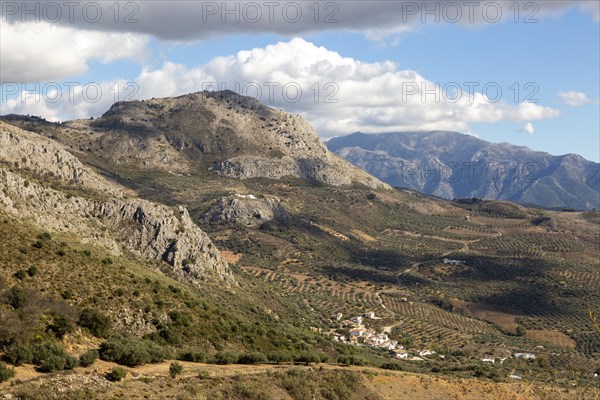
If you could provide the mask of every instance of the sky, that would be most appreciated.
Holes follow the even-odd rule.
[[[494,142],[507,142],[558,155],[574,152],[596,162],[600,161],[600,1],[400,1],[168,1],[26,1],[0,1],[0,7],[0,114],[30,114],[57,121],[101,116],[116,101],[175,96],[202,90],[228,89],[258,98],[268,105],[305,116],[324,139],[360,131],[367,133],[402,131],[453,130]]]

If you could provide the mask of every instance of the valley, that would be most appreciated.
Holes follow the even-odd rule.
[[[392,188],[329,152],[313,130],[301,118],[270,109],[251,99],[199,92],[189,96],[118,104],[98,119],[57,124],[25,116],[2,117],[0,132],[13,149],[4,153],[0,170],[1,311],[4,322],[0,335],[4,359],[16,365],[16,376],[0,387],[0,393],[12,395],[48,381],[47,398],[58,396],[59,380],[92,378],[102,382],[107,371],[118,364],[129,368],[130,377],[97,390],[97,399],[124,393],[185,398],[275,398],[307,399],[297,387],[303,379],[323,398],[401,399],[420,395],[441,398],[447,389],[458,398],[474,398],[490,391],[498,398],[552,398],[559,392],[567,398],[597,398],[599,392],[600,338],[592,319],[600,310],[600,213],[593,211],[557,211],[477,198],[445,200],[409,190]],[[49,362],[34,355],[21,357],[21,351],[36,353],[44,342],[61,346],[73,357],[97,348],[101,360],[91,367],[55,368],[51,374],[25,374]],[[361,327],[397,342],[411,357],[398,359],[387,349],[347,340],[355,327],[343,321],[362,315]],[[183,363],[185,373],[176,379],[167,377],[170,363],[177,359]],[[80,316],[90,309],[98,311],[93,324]],[[72,388],[72,399],[87,395],[83,387]],[[99,332],[98,320],[107,322]]]

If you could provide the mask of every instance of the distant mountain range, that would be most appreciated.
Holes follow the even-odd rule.
[[[331,139],[326,143],[329,149],[351,163],[392,186],[411,189],[448,199],[471,197],[499,200],[505,200],[551,208],[599,209],[600,203],[600,164],[589,161],[578,155],[572,154],[557,156],[505,143],[490,143],[469,135],[445,131],[426,132],[404,132],[373,134],[356,133]]]

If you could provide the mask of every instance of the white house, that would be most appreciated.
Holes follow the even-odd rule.
[[[537,357],[533,354],[529,353],[516,353],[512,355],[515,357],[515,358],[529,360],[535,360],[536,358]]]
[[[465,261],[449,259],[448,258],[444,258],[443,260],[444,264],[457,265],[465,264]]]
[[[364,314],[364,317],[368,319],[374,319],[375,317],[375,313],[373,312],[368,312]]]
[[[495,363],[495,359],[493,358],[485,357],[480,360],[483,362],[488,362],[493,364]]]

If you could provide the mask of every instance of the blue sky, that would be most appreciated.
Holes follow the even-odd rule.
[[[484,24],[414,23],[407,29],[393,30],[374,38],[372,32],[377,26],[355,27],[341,24],[316,31],[312,29],[274,32],[269,27],[242,33],[229,32],[227,28],[196,37],[167,38],[148,27],[138,27],[144,32],[115,32],[116,35],[128,35],[126,40],[115,39],[129,47],[117,48],[114,36],[106,40],[111,46],[88,46],[89,52],[84,58],[85,66],[61,65],[55,69],[66,73],[43,76],[46,71],[40,71],[38,82],[108,82],[127,81],[144,83],[136,97],[165,96],[180,94],[198,87],[193,80],[206,75],[217,78],[230,75],[213,61],[217,57],[234,56],[242,50],[264,49],[279,42],[288,43],[295,37],[303,39],[293,45],[282,45],[272,51],[277,57],[294,59],[294,52],[304,52],[306,58],[315,57],[316,62],[299,72],[307,85],[306,73],[324,64],[329,71],[314,78],[321,84],[335,80],[335,68],[357,69],[359,65],[380,69],[381,76],[397,73],[388,84],[392,88],[402,71],[413,71],[428,81],[439,84],[476,82],[481,85],[494,82],[502,89],[501,109],[492,104],[481,118],[479,111],[464,106],[452,117],[455,107],[451,104],[406,105],[386,89],[386,82],[370,75],[373,84],[357,85],[357,74],[340,80],[338,105],[320,104],[318,108],[303,99],[301,103],[277,102],[273,106],[304,114],[325,138],[358,130],[369,132],[409,129],[451,129],[473,134],[492,142],[508,142],[555,154],[578,153],[591,160],[600,161],[600,26],[593,12],[574,7],[552,12],[552,16],[540,16],[538,23],[516,23],[509,18],[501,22]],[[112,103],[104,100],[95,104],[33,104],[16,101],[21,93],[11,93],[7,96],[3,93],[1,113],[15,112],[37,114],[53,119],[65,119],[100,114]],[[264,54],[252,55],[252,62],[228,62],[236,70],[230,73],[243,81],[253,79],[245,70],[269,70],[275,63]],[[534,83],[539,90],[534,97],[540,109],[525,113],[519,111],[519,103],[523,102],[528,83]],[[7,94],[7,82],[36,82],[36,75],[21,78],[14,72],[9,80],[3,79],[3,89]],[[173,70],[180,71],[180,80],[170,82],[164,75]],[[86,35],[90,27],[66,26],[78,35]],[[20,70],[15,66],[3,64],[3,71]],[[14,29],[14,23],[2,23],[3,30]],[[12,43],[2,42],[2,49],[18,44],[14,38]],[[521,98],[515,103],[514,90],[519,87]],[[380,66],[384,61],[393,61],[394,68]],[[380,96],[384,98],[380,104],[371,99]],[[286,76],[294,78],[293,71],[286,71]],[[95,43],[102,42],[103,36],[97,36]],[[280,76],[274,68],[270,76]],[[9,54],[3,50],[3,58]]]

